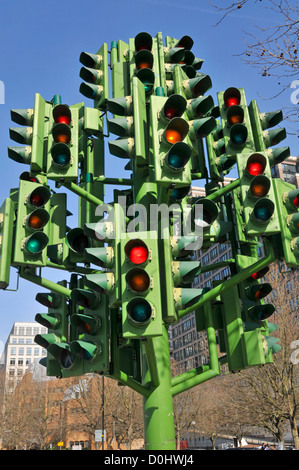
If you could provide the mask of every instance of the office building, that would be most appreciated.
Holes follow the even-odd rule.
[[[43,334],[47,333],[47,329],[35,322],[15,322],[7,339],[1,359],[1,366],[6,374],[6,385],[9,390],[13,390],[17,384],[21,381],[25,373],[34,361],[39,361],[41,358],[46,356],[46,350],[34,342],[34,337],[38,334]]]

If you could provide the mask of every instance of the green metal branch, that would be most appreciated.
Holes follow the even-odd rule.
[[[240,186],[240,179],[236,179],[227,185],[221,188],[207,196],[206,195],[206,199],[213,200],[218,199]]]
[[[72,182],[66,182],[62,184],[68,189],[78,195],[78,196],[83,198],[89,202],[98,206],[104,204],[104,202],[98,198],[82,188],[76,184]]]
[[[119,185],[127,185],[132,186],[134,183],[132,179],[120,178],[108,178],[104,176],[94,177],[94,182],[102,182],[106,184]]]
[[[64,287],[54,282],[37,275],[29,272],[25,272],[25,270],[21,269],[20,273],[20,277],[21,277],[33,283],[57,293],[66,297],[70,297],[72,290]]]
[[[178,312],[178,317],[179,319],[198,308],[201,307],[210,301],[214,299],[223,292],[248,278],[253,274],[258,271],[264,268],[270,264],[275,261],[276,257],[274,250],[271,245],[268,244],[268,248],[270,249],[269,254],[262,259],[248,267],[239,273],[235,275],[221,284],[215,287],[208,292],[204,294],[202,298],[197,302],[186,309]]]

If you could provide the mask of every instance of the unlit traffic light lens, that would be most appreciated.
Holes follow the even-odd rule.
[[[134,322],[138,324],[142,324],[146,323],[150,320],[152,312],[151,306],[150,306],[149,302],[144,299],[137,298],[130,300],[132,301],[128,303],[127,309],[129,316]]]
[[[147,291],[150,285],[150,280],[149,276],[145,270],[137,268],[129,271],[126,277],[126,280],[128,285],[133,291],[141,293]]]

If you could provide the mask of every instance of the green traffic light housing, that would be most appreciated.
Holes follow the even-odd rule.
[[[10,138],[15,141],[22,144],[30,144],[32,143],[32,139],[33,127],[19,128],[15,127],[17,128],[10,128],[9,130]]]
[[[95,344],[91,342],[77,340],[77,341],[72,342],[70,346],[71,353],[80,358],[87,361],[91,362],[91,363],[96,361],[99,355],[100,357],[102,350],[99,344]]]
[[[79,60],[83,65],[89,68],[98,69],[101,67],[103,59],[101,55],[85,52],[81,52]]]
[[[58,326],[60,321],[58,316],[57,316],[54,314],[44,314],[40,313],[35,315],[35,321],[39,323],[49,329],[52,329]]]
[[[22,126],[32,126],[33,124],[34,109],[11,109],[11,120]]]
[[[100,85],[103,79],[103,75],[102,71],[99,70],[86,67],[82,67],[80,70],[80,77],[85,81],[96,85]]]
[[[264,320],[268,318],[274,313],[275,309],[275,307],[271,304],[260,304],[249,308],[248,311],[249,316],[253,321],[257,321],[259,322]]]
[[[101,296],[97,293],[92,290],[77,288],[76,288],[72,290],[71,296],[71,300],[81,307],[93,310],[97,308],[98,308],[99,305],[101,301]]]
[[[211,111],[214,106],[214,102],[212,97],[213,96],[209,95],[207,96],[203,96],[193,99],[188,100],[187,103],[187,113],[190,118],[200,118],[204,115],[210,111]]]
[[[184,80],[183,83],[184,89],[187,99],[196,98],[202,95],[212,87],[212,82],[210,76],[200,73],[198,73],[198,77],[192,78],[188,80]]]
[[[53,355],[63,369],[69,369],[73,367],[76,361],[76,356],[72,353],[70,349],[70,345],[67,343],[52,343],[48,345],[47,349],[49,353]]]
[[[266,283],[262,284],[258,283],[253,285],[246,288],[246,292],[247,296],[250,300],[258,300],[262,299],[268,295],[269,295],[272,290],[272,286],[268,283]]]
[[[185,34],[175,45],[175,47],[183,48],[187,50],[191,50],[194,44],[194,42],[192,38],[190,36],[186,35]]]
[[[136,73],[136,77],[142,82],[144,86],[145,94],[148,95],[152,93],[154,88],[155,80],[155,76],[154,71],[149,68],[142,68]]]
[[[72,315],[71,323],[82,333],[92,335],[96,334],[97,330],[101,327],[101,323],[100,318],[90,315],[81,313],[77,313]]]

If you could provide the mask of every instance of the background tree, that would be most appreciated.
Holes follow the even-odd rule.
[[[262,77],[270,77],[274,79],[278,86],[278,91],[275,96],[283,93],[287,90],[290,95],[286,101],[291,105],[284,107],[285,116],[290,122],[297,123],[299,115],[299,82],[298,78],[299,62],[299,36],[298,32],[299,18],[299,7],[297,2],[291,2],[287,0],[261,0],[255,1],[257,12],[260,18],[267,17],[267,12],[274,13],[276,20],[270,27],[255,27],[256,33],[246,31],[247,40],[244,49],[240,54],[244,62],[256,68]],[[226,6],[222,2],[211,2],[214,8],[221,14],[221,18],[216,25],[218,25],[230,14],[244,8],[249,4],[248,0],[244,0],[237,2],[229,2]],[[290,132],[299,135],[298,126]]]

